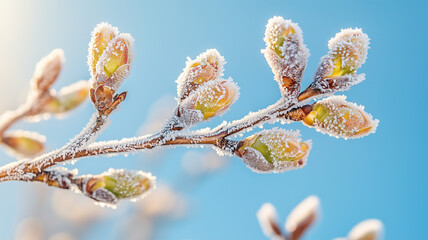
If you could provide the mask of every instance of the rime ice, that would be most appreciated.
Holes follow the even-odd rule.
[[[313,110],[303,121],[306,125],[314,127],[318,131],[328,134],[335,137],[352,138],[359,138],[375,132],[379,121],[375,119],[369,114],[364,111],[364,107],[345,101],[346,96],[332,96],[317,102],[314,107]]]
[[[299,26],[290,20],[285,20],[281,17],[272,17],[266,26],[265,38],[266,48],[262,52],[275,75],[275,79],[278,83],[282,93],[284,96],[291,95],[298,95],[300,88],[300,84],[307,62],[309,55],[309,51],[303,43],[303,35]]]

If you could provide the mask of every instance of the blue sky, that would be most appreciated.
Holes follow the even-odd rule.
[[[24,1],[0,0],[0,27],[2,31],[0,42],[0,72],[4,75],[0,80],[1,110],[17,107],[24,99],[35,62],[55,48],[65,49],[66,66],[56,87],[64,86],[78,80],[89,78],[86,63],[87,46],[91,31],[98,22],[106,21],[118,27],[121,32],[130,32],[135,39],[136,59],[130,76],[121,88],[129,91],[127,100],[112,118],[113,123],[100,139],[110,139],[134,136],[145,121],[151,104],[164,95],[174,96],[176,92],[175,80],[182,70],[187,56],[194,57],[209,48],[216,48],[227,60],[225,76],[233,78],[241,88],[241,97],[222,118],[214,120],[203,126],[213,126],[223,120],[233,120],[273,103],[280,97],[276,82],[260,50],[264,47],[263,36],[268,19],[277,15],[297,22],[303,31],[305,43],[310,50],[311,54],[302,86],[309,85],[320,58],[327,52],[327,41],[343,28],[359,27],[372,38],[367,61],[359,71],[366,74],[366,80],[345,93],[349,101],[364,105],[367,111],[381,121],[376,133],[358,140],[347,140],[332,138],[296,123],[279,127],[301,130],[303,139],[312,139],[313,147],[307,166],[302,169],[275,175],[260,175],[253,173],[234,157],[227,168],[209,177],[188,192],[197,204],[185,221],[172,225],[160,234],[162,239],[264,239],[254,215],[263,202],[273,202],[283,219],[293,207],[307,196],[314,194],[320,196],[322,207],[322,220],[311,230],[306,239],[330,239],[345,235],[354,224],[368,218],[378,218],[385,223],[386,239],[422,239],[425,234],[428,195],[426,170],[428,166],[425,150],[427,130],[422,123],[428,116],[423,106],[428,81],[425,71],[428,67],[425,24],[428,4],[422,1],[258,1],[66,1],[42,0]],[[21,123],[17,127],[39,131],[47,136],[49,148],[59,147],[81,129],[93,110],[89,103],[61,122],[53,119],[36,124]],[[12,237],[14,227],[27,213],[19,206],[31,204],[31,199],[21,199],[28,186],[24,183],[9,182],[0,184],[1,204],[0,228],[7,238]],[[125,157],[84,159],[75,165],[83,174],[102,172],[110,167],[144,169],[143,158],[136,155]],[[153,172],[160,181],[175,181],[179,177],[175,170],[186,147],[169,151],[161,169],[154,167]],[[107,224],[96,228],[92,234],[101,234],[109,239]],[[0,163],[4,164],[14,160],[9,156],[0,152]],[[276,127],[265,124],[265,128]]]

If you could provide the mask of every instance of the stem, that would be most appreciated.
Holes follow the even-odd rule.
[[[234,149],[238,145],[224,138],[276,118],[281,113],[285,113],[296,107],[298,103],[282,99],[275,104],[254,114],[250,114],[239,120],[204,133],[191,132],[186,134],[176,131],[166,131],[136,138],[125,138],[118,141],[116,140],[89,144],[81,148],[67,149],[62,149],[45,154],[29,161],[17,162],[12,163],[0,168],[0,182],[11,180],[19,180],[28,181],[33,176],[52,166],[69,160],[98,155],[112,154],[134,152],[141,150],[164,146],[179,145],[212,145],[233,153]]]

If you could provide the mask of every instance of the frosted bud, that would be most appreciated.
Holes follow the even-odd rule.
[[[89,85],[88,81],[80,81],[65,87],[60,90],[57,94],[53,94],[51,98],[44,104],[43,109],[44,112],[56,114],[63,113],[71,110],[75,108],[81,104],[86,98],[88,94],[89,89]]]
[[[272,17],[266,26],[265,38],[266,48],[263,52],[268,63],[275,75],[275,79],[278,83],[284,95],[298,94],[300,90],[300,84],[307,62],[309,55],[309,51],[303,43],[303,35],[299,26],[290,20],[285,20],[281,17]]]
[[[247,166],[254,171],[259,172],[280,172],[303,167],[306,163],[311,147],[310,141],[303,142],[298,131],[294,132],[276,128],[271,130],[266,130],[253,135],[243,140],[242,145],[238,150],[238,155],[242,157]]]
[[[292,235],[292,239],[300,239],[301,235],[309,228],[319,215],[320,202],[317,196],[309,196],[295,207],[292,211],[287,218],[285,225],[286,230]]]
[[[276,239],[280,239],[283,235],[279,227],[278,222],[278,216],[275,207],[270,203],[264,203],[260,209],[258,210],[257,215],[258,220],[264,234],[269,238]]]
[[[222,79],[217,79],[206,83],[195,91],[178,106],[181,112],[180,118],[188,125],[203,121],[222,114],[226,112],[239,96],[239,87],[230,79],[226,80]]]
[[[114,27],[107,23],[104,22],[97,25],[92,32],[91,42],[89,43],[88,56],[88,64],[91,77],[95,77],[96,73],[97,64],[101,56],[111,40],[118,35],[118,28]]]
[[[224,59],[216,49],[209,49],[203,53],[198,56],[195,60],[188,60],[185,67],[177,80],[177,91],[179,99],[183,100],[193,91],[199,87],[203,83],[219,78],[223,75],[223,66],[225,63]]]
[[[64,53],[62,49],[55,49],[48,55],[43,58],[37,63],[35,71],[31,81],[32,88],[40,92],[44,92],[48,91],[50,87],[56,80],[60,72],[65,61]]]
[[[363,81],[365,78],[365,74],[357,74],[356,71],[366,60],[369,47],[369,37],[359,29],[349,29],[351,28],[343,30],[330,40],[328,45],[330,50],[328,54],[322,57],[318,68],[315,74],[313,83],[304,91],[299,95],[299,101],[321,94],[340,91],[346,91],[351,87]]]
[[[123,34],[123,33],[111,40],[101,56],[97,64],[95,77],[91,77],[91,90],[90,88],[91,100],[97,109],[101,111],[108,109],[113,102],[114,95],[125,78],[128,76],[133,56],[133,38],[128,34]]]
[[[25,157],[31,157],[36,155],[42,152],[44,148],[45,137],[34,132],[21,131],[17,131],[12,133],[8,133],[0,140],[7,146],[16,153]]]
[[[376,240],[381,239],[383,230],[383,226],[382,222],[377,219],[369,219],[364,221],[363,221],[358,224],[352,229],[348,235],[348,239],[351,240]]]
[[[111,204],[114,204],[123,199],[134,199],[145,196],[149,191],[155,188],[155,178],[151,174],[140,171],[132,171],[109,169],[109,171],[96,176],[91,176],[87,177],[86,185],[84,189],[86,194],[87,194],[92,198],[98,201]]]
[[[373,120],[372,116],[364,111],[364,108],[353,103],[347,102],[345,96],[332,96],[317,102],[313,107],[313,109],[302,121],[305,125],[313,127],[322,133],[326,133],[332,136],[345,138],[359,138],[375,132],[379,121],[377,120]]]
[[[328,46],[330,50],[330,54],[332,58],[333,63],[333,67],[332,71],[328,77],[341,76],[355,72],[365,61],[367,57],[367,53],[369,48],[369,37],[358,28],[354,29],[348,28],[349,29],[344,29],[333,38],[329,40]]]

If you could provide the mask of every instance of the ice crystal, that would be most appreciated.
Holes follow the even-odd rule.
[[[134,40],[130,34],[122,33],[110,41],[106,49],[101,56],[97,64],[96,71],[98,74],[93,84],[103,84],[108,87],[115,91],[118,89],[124,79],[129,75],[129,71],[133,57],[133,48]]]
[[[278,83],[282,91],[283,95],[288,95],[288,90],[283,86],[286,85],[283,78],[290,79],[298,84],[301,80],[306,66],[308,57],[310,56],[309,51],[303,43],[303,36],[302,31],[298,25],[290,20],[285,20],[281,17],[272,17],[266,26],[265,38],[266,48],[262,52],[275,75],[275,79]]]
[[[346,96],[331,96],[316,103],[313,110],[303,121],[306,125],[314,127],[318,131],[329,134],[330,136],[346,138],[359,138],[375,132],[378,124],[379,120],[375,119],[369,114],[364,111],[364,107],[346,101]]]
[[[299,131],[288,131],[275,128],[271,130],[265,130],[246,139],[243,145],[239,150],[244,162],[251,169],[256,172],[261,172],[265,173],[274,172],[282,172],[303,167],[306,163],[308,155],[310,151],[311,145],[310,141],[303,142],[300,138],[300,134]]]
[[[222,77],[224,69],[223,68],[224,64],[226,63],[223,56],[215,49],[209,49],[202,53],[195,59],[191,60],[189,57],[186,63],[186,66],[176,81],[177,83],[177,88],[178,100],[180,101],[187,97],[188,95],[202,84],[209,81]]]
[[[90,73],[92,78],[95,78],[97,62],[98,62],[101,56],[111,40],[119,34],[118,28],[112,26],[108,23],[102,22],[95,27],[91,34],[92,35],[91,40],[89,43],[88,56],[88,64]]]
[[[183,114],[181,118],[183,118],[185,122],[199,122],[217,116],[224,114],[230,107],[239,97],[239,87],[233,81],[230,77],[228,80],[223,79],[219,79],[210,81],[204,84],[196,90],[190,94],[190,96],[183,101],[180,105],[181,110]],[[192,120],[187,120],[186,118],[190,118]]]
[[[369,47],[369,42],[370,40],[367,34],[363,33],[361,29],[356,28],[356,29],[349,28],[347,29],[342,29],[341,32],[337,33],[335,37],[329,40],[328,45],[331,55],[341,57],[341,68],[350,67],[352,70],[360,68],[362,64],[364,64],[366,60]]]
[[[330,50],[328,54],[322,57],[318,68],[315,74],[313,83],[310,87],[321,91],[321,93],[326,93],[349,90],[350,87],[362,82],[365,78],[365,74],[357,74],[356,71],[366,60],[369,47],[369,37],[360,30],[362,29],[344,29],[329,41],[329,48]]]

